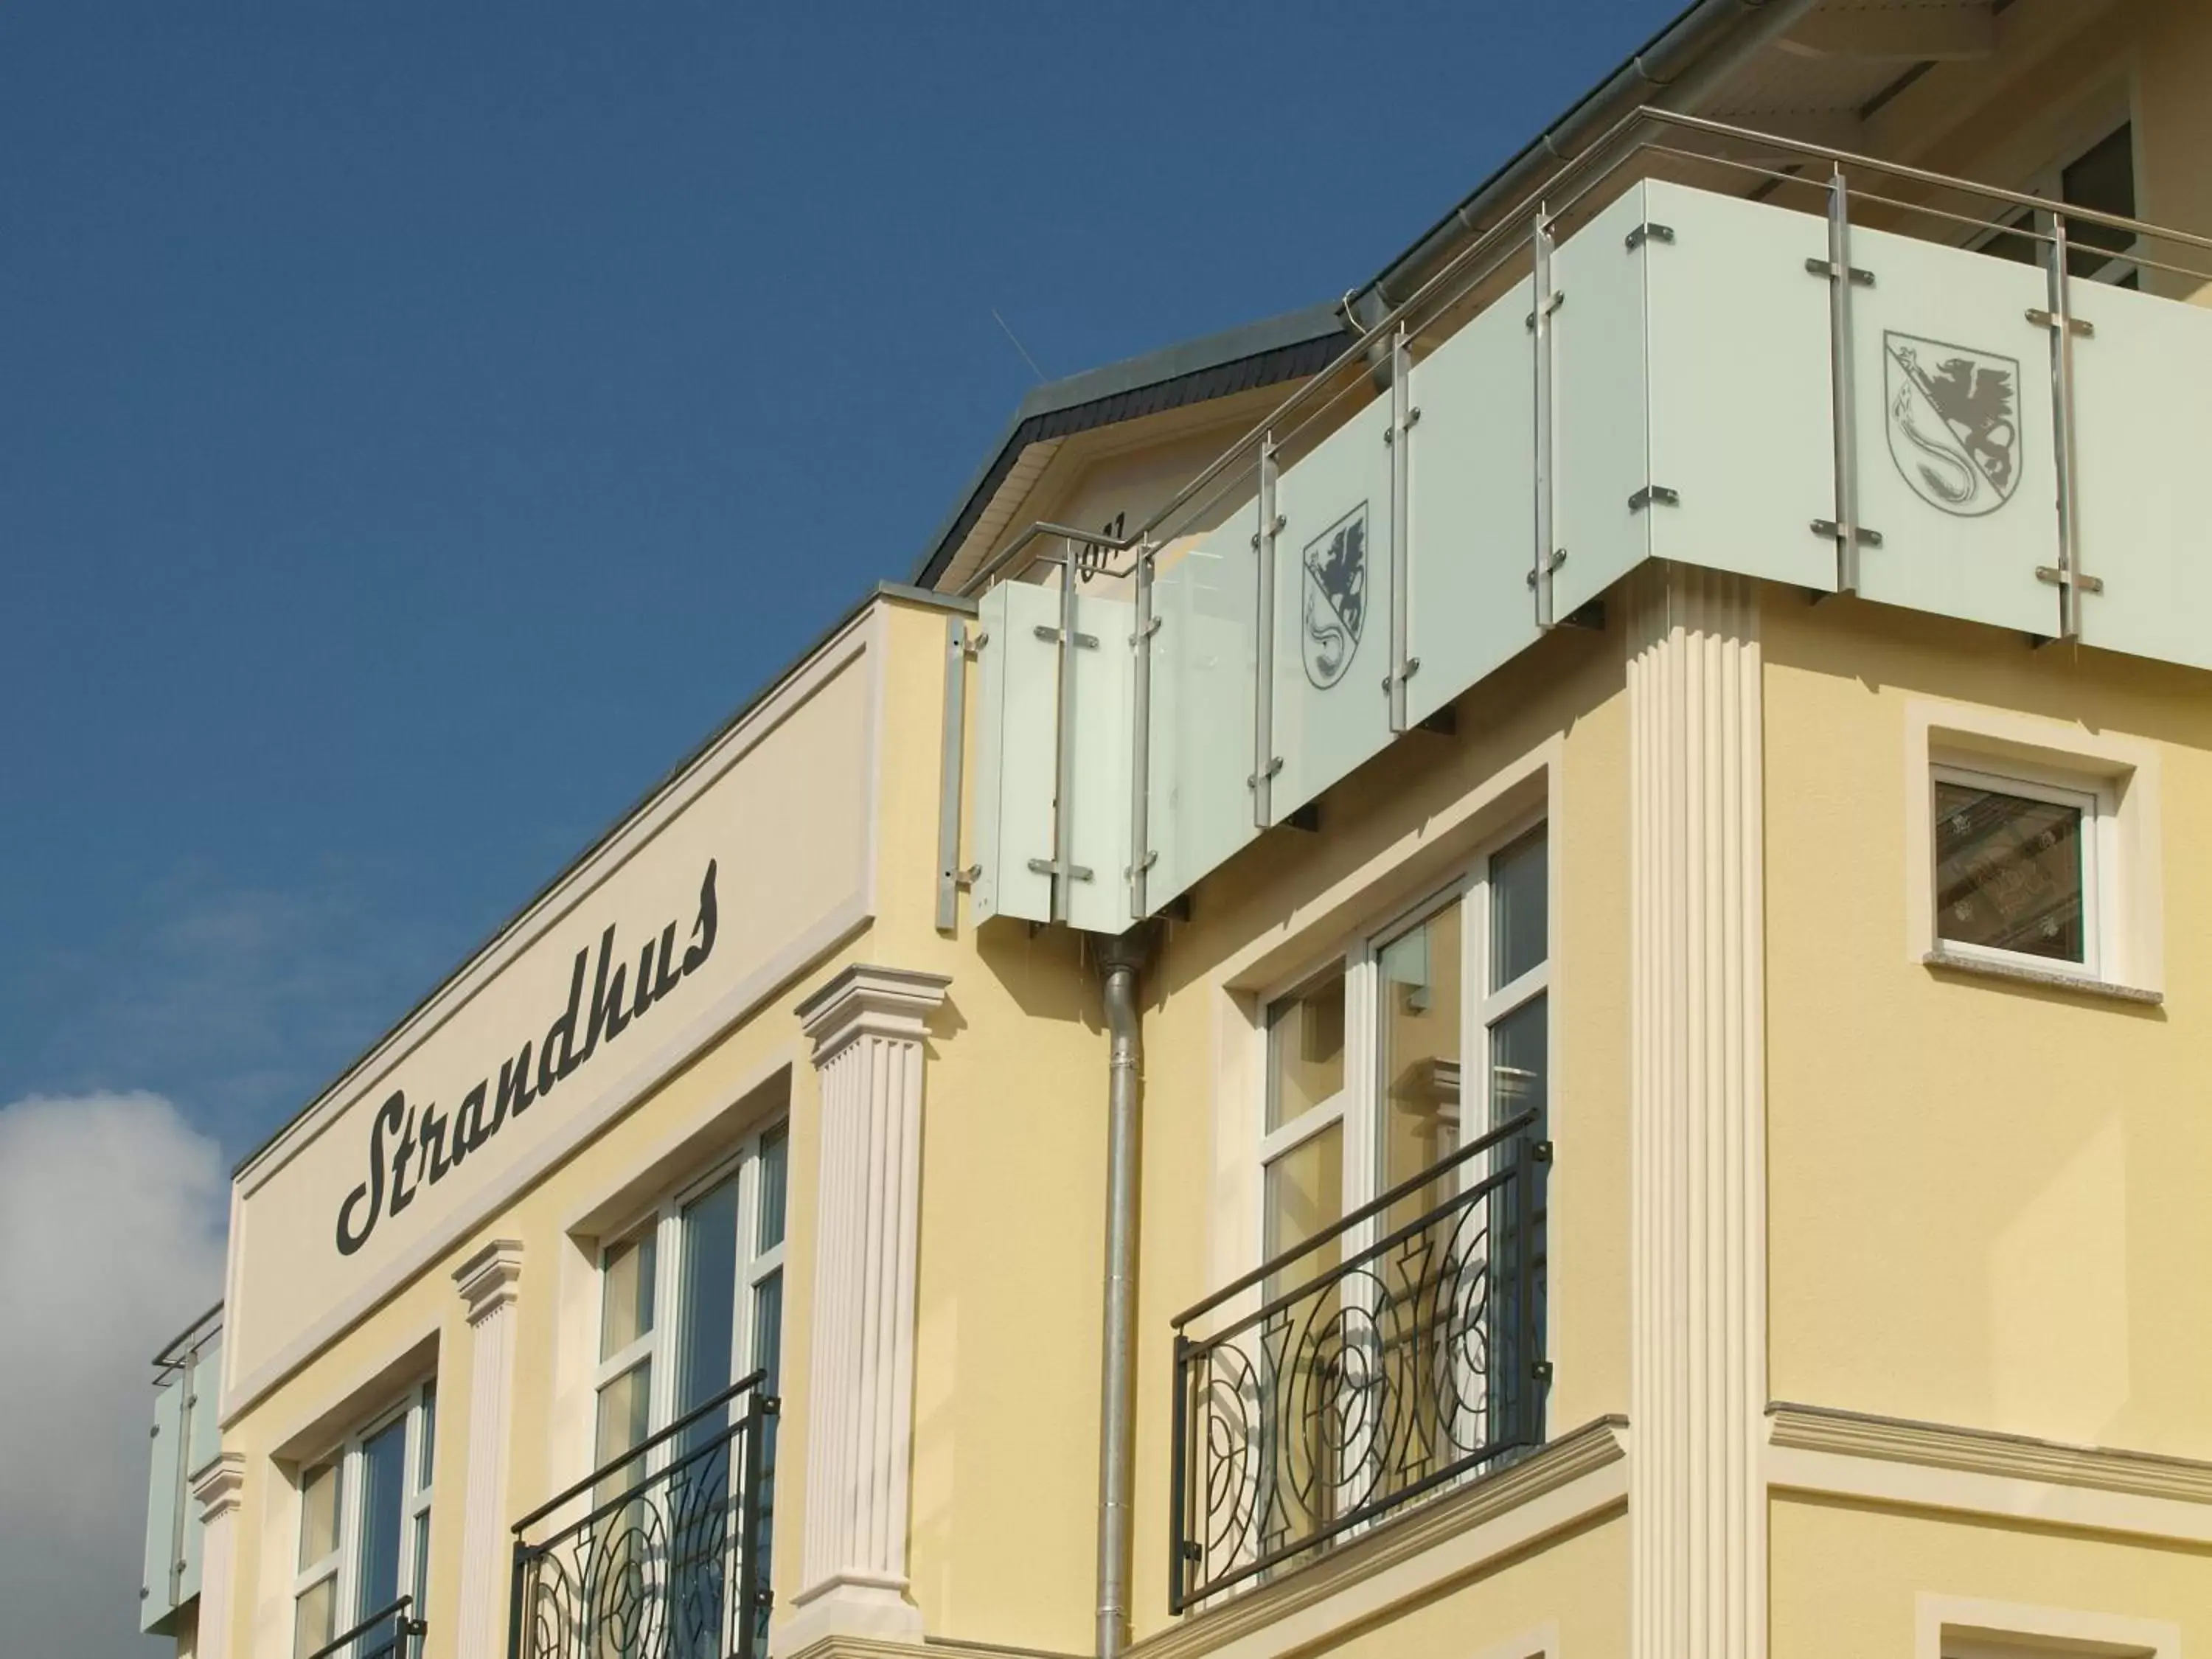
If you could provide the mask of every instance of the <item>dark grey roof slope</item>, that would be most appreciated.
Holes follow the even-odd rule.
[[[927,587],[941,575],[1024,448],[1032,443],[1305,376],[1322,368],[1345,349],[1351,338],[1338,307],[1325,304],[1218,333],[1037,386],[1024,399],[989,459],[962,493],[958,505],[930,539],[912,580]]]

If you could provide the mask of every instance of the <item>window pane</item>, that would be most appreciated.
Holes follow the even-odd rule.
[[[1533,1132],[1540,1139],[1545,1132],[1543,1117],[1546,1103],[1547,1000],[1540,994],[1497,1021],[1490,1029],[1492,1080],[1492,1127],[1532,1110],[1538,1114]]]
[[[2131,125],[2124,124],[2063,169],[2061,192],[2065,202],[2123,217],[2136,217]],[[2125,231],[2076,220],[2069,222],[2069,237],[2083,247],[2117,251],[2127,250],[2133,240]],[[2069,260],[2069,268],[2082,275],[2075,261]],[[2092,270],[2099,263],[2093,258],[2086,262]]]
[[[1998,793],[1970,785],[1939,781],[1936,786],[1936,932],[1941,939],[2075,963],[2085,962],[2081,811],[2075,807]]]
[[[759,1162],[761,1189],[757,1250],[764,1252],[784,1242],[786,1226],[786,1191],[787,1178],[787,1124],[772,1128],[763,1136]]]
[[[1340,968],[1270,1007],[1268,1017],[1269,1065],[1267,1125],[1272,1130],[1340,1092],[1344,1084],[1345,978]]]
[[[1490,872],[1491,966],[1490,991],[1506,986],[1546,960],[1547,954],[1547,842],[1546,828],[1540,827],[1492,857]]]
[[[651,1362],[647,1359],[613,1379],[599,1390],[595,1461],[603,1464],[638,1444],[649,1432]]]
[[[398,1596],[406,1463],[406,1421],[404,1416],[368,1438],[362,1447],[362,1495],[358,1588],[351,1622],[387,1607]]]
[[[325,1578],[297,1598],[295,1604],[295,1659],[302,1659],[326,1645],[337,1633],[335,1620],[335,1578]]]
[[[428,1606],[428,1595],[429,1569],[429,1534],[432,1512],[427,1508],[418,1513],[414,1522],[410,1616],[415,1620],[427,1619]]]
[[[675,1414],[681,1417],[727,1389],[733,1379],[731,1370],[735,1311],[738,1180],[732,1176],[684,1208],[679,1299],[675,1328],[678,1345]]]
[[[424,1386],[420,1410],[421,1422],[420,1455],[416,1480],[416,1488],[418,1492],[429,1487],[433,1483],[434,1449],[436,1397],[435,1384]]]
[[[1382,1184],[1391,1187],[1413,1176],[1452,1150],[1457,1140],[1461,1100],[1462,906],[1456,902],[1382,947],[1376,960],[1381,1007],[1378,1018],[1383,1118]]]
[[[1270,1259],[1297,1246],[1341,1219],[1343,1188],[1342,1127],[1340,1121],[1314,1134],[1271,1163],[1266,1170],[1264,1255]],[[1342,1242],[1340,1237],[1303,1258],[1269,1287],[1271,1294],[1300,1285],[1337,1264]]]
[[[339,1464],[333,1462],[309,1471],[303,1480],[301,1504],[302,1516],[298,1565],[304,1568],[329,1556],[337,1548],[338,1503],[341,1479]]]
[[[605,1254],[603,1267],[603,1304],[600,1358],[607,1358],[653,1329],[655,1243],[654,1233],[649,1230],[640,1236],[611,1247]]]
[[[780,1270],[765,1275],[754,1288],[752,1368],[765,1371],[764,1387],[770,1395],[777,1391],[780,1379],[781,1316],[782,1299],[782,1276]]]

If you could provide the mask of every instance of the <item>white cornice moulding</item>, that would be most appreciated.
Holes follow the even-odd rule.
[[[927,1035],[926,1017],[942,1003],[951,980],[945,975],[858,963],[844,968],[826,984],[797,1005],[794,1012],[814,1046],[813,1060],[818,1069],[849,1043],[866,1035],[919,1042]]]
[[[492,1240],[454,1272],[453,1278],[466,1306],[466,1318],[473,1327],[517,1298],[522,1264],[522,1244],[514,1240]]]
[[[1768,1439],[1772,1448],[1822,1453],[2212,1506],[2212,1462],[2141,1451],[2080,1445],[1983,1429],[1937,1424],[1777,1401],[1768,1407]]]

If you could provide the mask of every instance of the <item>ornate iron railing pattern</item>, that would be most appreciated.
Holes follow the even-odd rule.
[[[515,1524],[508,1659],[752,1659],[764,1652],[769,1595],[763,1570],[767,1522],[766,1444],[779,1404],[757,1371],[578,1483]],[[581,1500],[586,1512],[533,1540],[532,1534]]]
[[[1547,1366],[1541,1355],[1544,1267],[1542,1173],[1550,1153],[1533,1112],[1513,1120],[1201,1302],[1176,1320],[1170,1607],[1176,1613],[1230,1586],[1278,1568],[1425,1493],[1540,1441]],[[1211,1314],[1224,1316],[1220,1329],[1198,1338],[1188,1328]],[[1231,1305],[1256,1297],[1249,1312]]]
[[[414,1597],[403,1595],[391,1604],[374,1612],[313,1652],[307,1659],[415,1659],[428,1627],[423,1621],[411,1616]]]

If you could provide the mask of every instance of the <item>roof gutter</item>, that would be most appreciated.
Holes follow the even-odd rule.
[[[1364,333],[1418,287],[1457,245],[1491,228],[1491,216],[1521,204],[1547,176],[1633,110],[1646,105],[1688,112],[1754,54],[1800,21],[1820,0],[1698,0],[1503,166],[1368,284],[1346,295],[1340,306],[1354,327]]]

